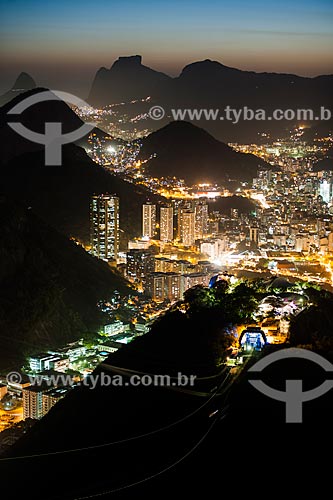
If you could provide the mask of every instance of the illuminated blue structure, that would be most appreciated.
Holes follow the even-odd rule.
[[[216,283],[219,275],[218,274],[214,276],[210,279],[208,287],[209,285],[209,288],[212,288]]]
[[[233,275],[231,275],[226,272],[221,273],[221,272],[217,274],[213,276],[212,276],[209,282],[209,288],[213,288],[216,284],[218,281],[223,280],[229,280],[227,279],[233,277]]]
[[[262,348],[267,342],[266,336],[263,330],[259,327],[248,327],[247,329],[242,331],[239,340],[239,344],[242,349],[247,350],[253,349],[257,350],[261,350]]]

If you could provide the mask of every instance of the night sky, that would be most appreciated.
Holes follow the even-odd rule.
[[[94,74],[100,66],[110,67],[118,56],[142,54],[144,64],[174,76],[188,63],[208,58],[219,61],[228,66],[257,71],[289,72],[309,76],[333,73],[332,49],[333,45],[333,0],[279,0],[232,0],[169,0],[165,1],[153,0],[82,0],[78,1],[64,0],[53,1],[31,0],[0,0],[1,37],[0,44],[1,91],[7,90],[21,71],[27,71],[34,77],[38,84],[61,90],[76,92],[84,98],[87,94]]]

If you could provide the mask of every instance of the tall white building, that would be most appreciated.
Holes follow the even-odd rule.
[[[207,236],[208,232],[208,204],[205,202],[201,201],[197,201],[195,204],[195,239],[201,239]]]
[[[208,255],[208,256],[211,261],[218,260],[221,256],[222,252],[226,250],[227,245],[225,239],[224,240],[220,239],[208,239],[210,240],[206,240],[201,243],[200,248],[201,253]]]
[[[93,255],[106,261],[117,258],[119,250],[119,197],[112,195],[93,195],[91,202],[90,218],[91,228],[91,250]]]
[[[32,387],[25,388],[22,393],[23,395],[23,418],[25,419],[27,418],[38,419],[42,418],[44,414],[43,411],[43,402],[42,398],[43,394],[48,388],[37,386],[30,386]]]
[[[41,419],[53,406],[71,390],[71,386],[61,387],[53,387],[51,388],[45,383],[40,386],[32,386],[23,389],[23,418]]]
[[[191,200],[183,200],[178,204],[177,211],[177,236],[179,241],[182,242],[183,240],[183,213],[186,211],[193,211],[193,201]]]
[[[257,227],[250,227],[250,241],[254,241],[257,245],[259,241],[259,228]]]
[[[147,204],[143,204],[142,209],[142,236],[150,239],[154,237],[156,226],[156,205],[153,204],[149,202],[145,203]]]
[[[332,196],[332,183],[325,179],[320,183],[319,188],[319,193],[321,197],[322,197],[324,202],[329,203],[331,202]]]
[[[194,244],[195,240],[195,212],[189,210],[185,210],[182,214],[182,242],[184,246],[191,246]]]
[[[160,240],[166,242],[168,242],[173,240],[173,208],[171,207],[161,207],[160,212]]]

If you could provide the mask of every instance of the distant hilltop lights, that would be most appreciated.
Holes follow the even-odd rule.
[[[205,198],[214,199],[218,197],[223,196],[223,193],[216,191],[202,191],[196,193],[196,197],[200,198],[201,197]]]
[[[216,185],[212,185],[211,183],[206,182],[204,183],[200,183],[191,187],[191,196],[194,198],[203,198],[214,199],[223,196],[229,196],[230,192],[229,191],[225,189],[221,189],[221,187]],[[185,188],[186,190],[189,188]]]

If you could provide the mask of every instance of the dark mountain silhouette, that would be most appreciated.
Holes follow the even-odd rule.
[[[36,84],[34,80],[28,73],[24,72],[22,72],[17,78],[12,88],[12,90],[19,90],[26,91],[32,89],[36,87]]]
[[[0,108],[0,134],[2,141],[2,151],[0,163],[5,163],[15,156],[28,152],[44,150],[44,145],[30,141],[21,136],[8,126],[8,122],[20,122],[27,128],[33,131],[43,134],[45,133],[45,123],[50,122],[56,122],[61,123],[63,134],[71,132],[80,128],[84,123],[72,109],[56,95],[54,100],[40,102],[30,106],[18,115],[8,113],[14,106],[33,95],[50,90],[45,88],[36,88],[20,94]],[[75,142],[75,144],[85,147],[88,145],[88,136],[91,131],[101,137],[109,135],[96,127]],[[119,142],[116,138],[114,142]]]
[[[269,106],[269,110],[278,107],[289,107],[294,108],[318,104],[321,100],[331,102],[331,95],[328,89],[333,80],[333,75],[327,75],[310,78],[289,74],[267,73],[259,73],[231,68],[217,62],[208,59],[187,65],[176,80],[178,100],[185,103],[194,101],[198,103],[211,102],[228,104],[234,106],[241,104],[250,108],[257,108]],[[312,94],[316,89],[317,95]]]
[[[39,133],[45,133],[45,123],[50,122],[60,122],[62,125],[62,132],[65,133],[78,129],[83,123],[81,119],[73,112],[65,102],[55,97],[55,100],[46,101],[35,104],[29,107],[18,116],[7,114],[13,107],[25,99],[31,96],[49,90],[44,88],[37,88],[20,94],[0,109],[0,135],[2,143],[1,163],[5,163],[14,157],[27,152],[44,150],[44,145],[36,143],[24,138],[9,127],[7,123],[17,121],[22,123],[27,128]]]
[[[160,72],[155,71],[143,65],[141,56],[137,55],[128,57],[120,57],[112,66],[109,70],[104,67],[100,68],[95,77],[88,99],[91,104],[95,106],[102,106],[107,104],[130,101],[134,99],[143,98],[155,93],[158,85],[171,79],[170,77]]]
[[[239,153],[227,145],[217,140],[204,130],[188,122],[176,121],[170,123],[161,129],[151,134],[142,141],[143,145],[139,155],[143,159],[147,159],[156,154],[156,157],[151,158],[147,164],[147,170],[151,175],[159,177],[175,176],[182,178],[187,182],[191,184],[206,182],[217,183],[233,180],[251,180],[256,174],[258,166],[270,168],[272,167],[254,155]]]
[[[141,213],[138,209],[148,198],[155,202],[163,199],[152,194],[143,187],[138,187],[119,178],[109,173],[90,159],[82,148],[74,145],[68,145],[63,148],[63,160],[61,166],[44,166],[44,152],[27,153],[13,159],[1,169],[0,192],[19,200],[27,206],[31,206],[34,212],[49,224],[68,236],[72,236],[87,244],[89,240],[89,213],[90,199],[93,194],[109,193],[118,195],[120,199],[120,213],[121,245],[124,249],[128,239],[141,234]]]
[[[149,198],[157,200],[162,198],[155,197],[143,187],[137,187],[109,173],[90,159],[82,148],[72,144],[63,146],[62,166],[45,166],[43,145],[31,142],[18,134],[8,126],[6,112],[23,98],[41,90],[37,89],[16,98],[10,103],[0,109],[0,138],[2,146],[0,191],[32,207],[35,212],[48,223],[64,234],[75,237],[86,243],[89,243],[89,205],[91,195],[108,192],[117,194],[120,198],[120,215],[123,243],[129,238],[141,233],[141,213],[137,207]],[[46,122],[62,122],[62,131],[67,132],[77,129],[83,123],[64,101],[56,100],[40,103],[32,106],[22,113],[20,120],[27,128],[43,133]]]
[[[151,96],[151,101],[141,108],[147,112],[153,103],[163,106],[166,111],[166,120],[158,121],[150,120],[149,124],[154,130],[170,121],[172,108],[190,108],[219,109],[222,117],[227,106],[233,108],[264,109],[269,117],[274,109],[313,109],[316,116],[320,116],[320,106],[332,108],[332,95],[333,75],[326,75],[310,78],[290,74],[260,73],[239,70],[208,59],[187,65],[175,79],[141,66],[141,56],[131,58],[120,58],[109,71],[102,67],[97,73],[88,99],[91,104],[101,106],[116,102],[129,101],[134,98]],[[238,123],[233,123],[229,120],[192,120],[198,125],[203,127],[222,140],[233,141],[258,140],[258,133],[267,132],[277,136],[286,135],[286,129],[291,127],[297,120],[249,120],[242,116]],[[323,122],[327,131],[332,125],[332,120]],[[318,126],[318,121],[313,120],[312,125]]]
[[[17,365],[25,354],[74,340],[83,336],[88,332],[98,331],[99,327],[109,320],[98,311],[96,304],[98,300],[109,298],[113,290],[128,293],[129,289],[124,279],[105,263],[91,256],[82,248],[44,223],[29,210],[18,204],[9,202],[2,198],[0,205],[0,230],[2,236],[0,240],[0,339],[1,343],[0,364],[2,368]]]
[[[4,105],[10,101],[18,95],[32,89],[36,88],[36,84],[33,78],[29,74],[22,72],[17,78],[11,89],[4,94],[0,96],[0,106]]]

